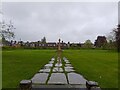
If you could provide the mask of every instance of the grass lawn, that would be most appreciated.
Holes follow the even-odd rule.
[[[117,52],[113,52],[104,50],[66,50],[63,52],[63,56],[66,56],[70,61],[75,68],[76,71],[77,69],[77,72],[81,74],[88,80],[93,80],[98,82],[100,86],[100,87],[105,88],[118,88],[118,56]]]
[[[18,87],[20,81],[24,79],[31,79],[35,73],[39,71],[40,69],[41,68],[54,56],[55,52],[55,50],[12,50],[10,51],[3,51],[2,56],[3,57],[2,60],[2,73],[3,77],[2,84],[3,88],[13,88]]]
[[[64,50],[63,52],[63,56],[67,57],[70,61],[77,71],[77,72],[82,74],[85,78],[89,80],[93,80],[97,81],[100,85],[101,87],[106,88],[117,88],[118,86],[118,59],[117,54],[118,53],[109,51],[101,50]],[[2,54],[3,58],[2,59],[2,72],[3,78],[2,82],[3,88],[11,88],[18,87],[20,81],[24,79],[31,79],[35,73],[39,71],[40,68],[44,66],[44,64],[48,63],[48,62],[55,54],[55,50],[12,50],[10,51],[3,51]]]

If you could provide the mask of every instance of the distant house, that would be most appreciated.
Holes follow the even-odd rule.
[[[12,40],[9,42],[5,40],[3,40],[4,42],[0,44],[2,46],[7,46],[16,47],[29,48],[52,48],[57,49],[58,47],[58,41],[57,43],[55,42],[43,42],[39,41],[31,42],[26,41],[28,42],[18,41],[12,41]],[[74,48],[80,48],[84,46],[84,44],[82,43],[77,42],[79,43],[72,43],[68,42],[68,43],[62,41],[61,43],[60,41],[61,49],[67,49],[71,47]]]
[[[68,44],[62,41],[60,44],[62,50],[63,49],[68,48]],[[58,48],[58,43],[56,45]]]
[[[81,47],[81,44],[79,43],[70,43],[70,47]]]
[[[56,47],[58,45],[54,42],[48,42],[47,44],[46,42],[46,47]]]
[[[84,43],[80,43],[80,47],[84,47]]]
[[[64,42],[61,43],[61,48],[63,49],[68,48],[68,45]]]
[[[36,47],[36,43],[35,42],[31,42],[30,41],[29,46],[35,48]]]

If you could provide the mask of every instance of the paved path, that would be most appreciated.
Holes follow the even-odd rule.
[[[74,66],[73,68],[70,62],[67,58],[64,57],[61,61],[61,63],[59,63],[57,62],[59,61],[54,58],[51,59],[48,63],[49,64],[44,65],[44,67],[38,71],[39,72],[35,74],[31,80],[32,80],[32,83],[33,87],[42,87],[46,86],[48,87],[55,86],[55,85],[59,87],[62,86],[65,88],[66,87],[71,88],[69,87],[74,87],[74,86],[83,88],[84,87],[85,89],[86,80],[83,76],[75,72]]]

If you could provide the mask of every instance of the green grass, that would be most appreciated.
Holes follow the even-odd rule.
[[[2,84],[3,88],[13,88],[18,87],[20,81],[24,79],[31,79],[35,73],[39,71],[39,69],[43,67],[44,65],[44,64],[48,63],[49,60],[54,56],[55,52],[54,50],[13,50],[11,51],[3,51],[2,56],[3,56],[2,61],[2,73],[3,77]]]
[[[81,74],[88,80],[93,80],[98,82],[100,86],[100,87],[105,88],[118,88],[118,56],[117,52],[114,52],[102,50],[65,50],[63,53],[63,55],[67,57],[70,61],[77,71],[77,72]]]
[[[117,52],[112,51],[100,50],[65,50],[64,49],[62,57],[63,56],[67,57],[75,68],[77,72],[83,75],[86,79],[91,80],[97,81],[102,88],[117,88],[118,86],[118,59]],[[11,88],[18,87],[20,81],[24,79],[31,79],[35,73],[39,71],[39,69],[43,67],[55,54],[55,50],[13,50],[9,51],[7,50],[2,52],[2,57],[3,55],[2,62],[2,73],[3,77],[2,84],[3,88]],[[101,79],[100,77],[101,75]]]

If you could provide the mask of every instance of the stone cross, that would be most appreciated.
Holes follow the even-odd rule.
[[[59,38],[58,49],[58,64],[62,63],[61,62],[61,47],[60,40]]]

